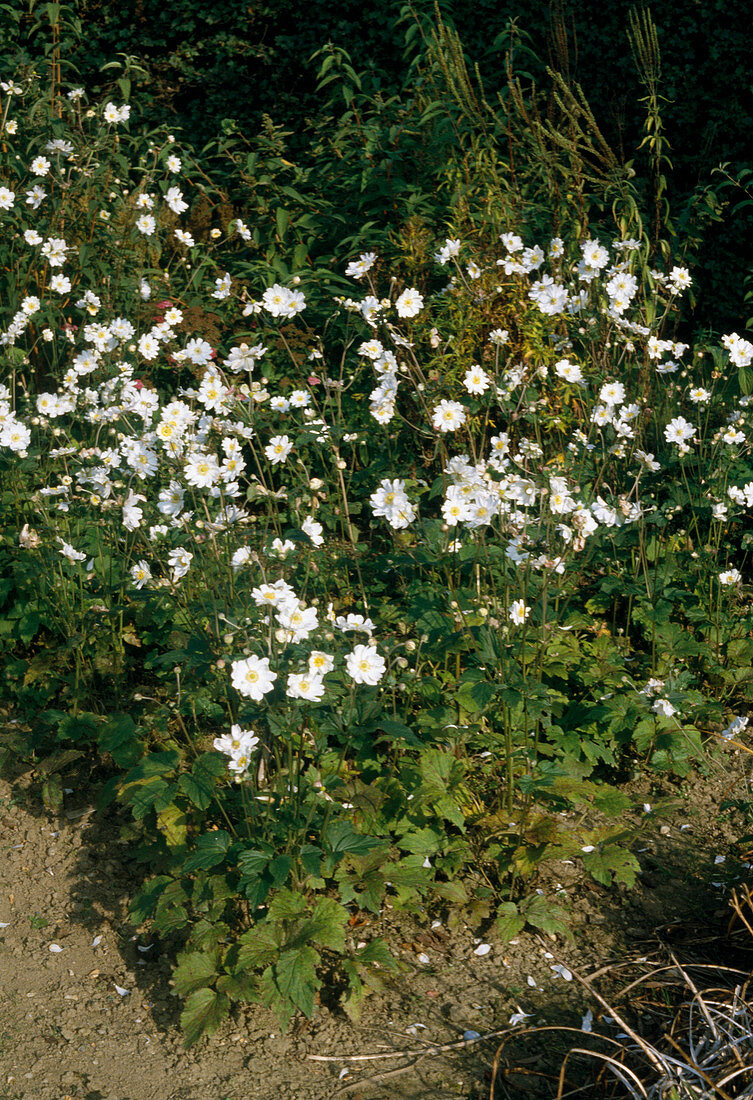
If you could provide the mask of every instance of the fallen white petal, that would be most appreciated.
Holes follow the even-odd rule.
[[[428,955],[424,953],[418,954],[418,961],[425,965],[430,963],[430,959]]]
[[[527,978],[527,983],[529,987],[533,988],[537,988],[537,984],[535,980],[530,974]]]
[[[129,995],[131,991],[120,986],[115,983],[113,983],[116,991],[119,995],[123,997]]]
[[[481,1037],[479,1032],[472,1030],[468,1030],[463,1033],[463,1040],[468,1041],[479,1039]]]
[[[0,929],[4,929],[8,927],[10,927],[10,923],[4,922],[0,922]]]
[[[570,982],[573,976],[567,967],[561,964],[554,964],[549,968],[562,977],[565,981]]]
[[[59,953],[63,951],[62,947],[55,943],[49,944],[49,951],[52,953]]]
[[[718,865],[724,863],[726,857],[723,855],[716,855],[714,861],[715,865]]]
[[[439,920],[434,920],[431,924],[431,930],[442,927],[442,922]]]
[[[592,1010],[589,1009],[584,1016],[582,1020],[582,1031],[590,1033],[592,1030],[593,1014]]]
[[[95,947],[97,946],[101,943],[103,938],[102,935],[98,935],[93,939],[91,947]]]
[[[479,946],[474,949],[474,954],[477,956],[484,956],[488,954],[491,950],[491,945],[482,942]]]
[[[510,1025],[514,1026],[522,1022],[531,1015],[523,1011],[520,1006],[516,1006],[517,1010],[510,1018],[509,1023]]]
[[[145,946],[137,945],[137,949],[138,951],[143,953],[149,950],[153,947],[153,943]]]
[[[337,1079],[341,1080],[345,1077],[349,1075],[349,1071],[347,1068],[343,1068],[340,1072]]]

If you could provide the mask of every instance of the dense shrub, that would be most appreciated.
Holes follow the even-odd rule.
[[[617,781],[636,766],[682,776],[710,738],[741,735],[750,698],[750,610],[743,596],[753,491],[749,438],[752,345],[735,332],[692,347],[677,331],[680,305],[694,278],[641,206],[642,187],[611,154],[578,91],[557,82],[557,118],[544,116],[513,82],[509,110],[490,106],[464,65],[457,37],[440,20],[428,36],[422,88],[408,109],[364,91],[343,53],[324,53],[319,80],[350,89],[336,134],[351,161],[327,207],[312,174],[287,183],[284,135],[270,122],[255,149],[229,132],[221,183],[165,126],[141,127],[126,76],[103,102],[29,67],[0,85],[0,440],[3,583],[0,599],[5,691],[35,720],[17,752],[47,761],[46,799],[60,803],[60,770],[77,754],[108,770],[102,801],[117,797],[133,814],[125,833],[145,878],[131,913],[181,949],[175,977],[189,1042],[216,1027],[236,1000],[262,1000],[282,1017],[313,1012],[323,966],[340,965],[351,1014],[392,961],[379,940],[359,946],[348,937],[351,913],[392,906],[493,923],[508,938],[525,926],[564,932],[566,913],[534,886],[543,859],[577,857],[600,883],[632,884],[637,868]],[[362,133],[381,169],[391,160],[379,112],[391,114],[427,167],[418,179],[399,158],[389,193],[362,167],[362,199],[347,207]],[[316,168],[336,187],[331,135],[320,131]],[[276,193],[287,199],[261,227],[250,215]],[[389,235],[378,218],[381,200],[399,210]],[[347,224],[366,201],[374,203],[371,225]],[[318,232],[339,210],[342,241]],[[361,128],[347,145],[349,118]]]

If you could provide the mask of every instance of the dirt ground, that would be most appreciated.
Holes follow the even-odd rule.
[[[186,1052],[179,1032],[179,1004],[171,990],[169,960],[160,956],[160,946],[131,928],[125,911],[132,891],[127,859],[111,815],[93,813],[91,791],[70,789],[60,817],[44,810],[35,782],[19,767],[0,780],[3,868],[0,884],[0,1100],[318,1100],[338,1096],[367,1100],[380,1097],[482,1100],[489,1095],[493,1059],[503,1030],[518,1011],[528,1013],[521,1024],[566,1023],[579,1029],[585,1011],[599,1009],[576,979],[569,981],[551,968],[561,963],[584,975],[654,950],[657,936],[674,941],[679,955],[685,942],[716,941],[717,951],[725,951],[717,930],[727,920],[729,883],[746,871],[729,851],[740,830],[718,817],[721,797],[746,791],[745,760],[731,747],[709,775],[633,792],[652,806],[640,855],[643,871],[635,889],[604,889],[589,881],[578,866],[563,862],[547,868],[547,889],[559,889],[572,912],[575,935],[572,943],[522,934],[506,947],[489,938],[490,951],[479,954],[480,929],[449,930],[387,915],[359,934],[385,936],[404,966],[386,993],[367,1001],[358,1027],[340,1013],[321,1007],[312,1022],[300,1020],[283,1036],[272,1014],[254,1005],[237,1012],[213,1039]],[[406,1056],[349,1062],[348,1056],[400,1052]],[[422,1053],[443,1044],[459,1044],[440,1053]],[[482,1036],[462,1045],[466,1031]],[[327,1056],[331,1061],[310,1061],[310,1055]]]

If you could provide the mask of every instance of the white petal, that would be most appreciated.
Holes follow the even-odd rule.
[[[113,983],[116,991],[121,997],[129,995],[131,991],[120,986],[115,983]]]
[[[482,942],[479,946],[474,949],[474,954],[477,956],[484,956],[488,954],[491,950],[491,945]]]

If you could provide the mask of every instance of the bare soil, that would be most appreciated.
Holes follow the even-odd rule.
[[[723,959],[729,883],[746,872],[730,850],[741,830],[717,812],[722,798],[748,791],[745,759],[731,748],[707,775],[632,791],[653,808],[646,816],[640,883],[633,889],[598,887],[575,864],[557,863],[546,868],[540,886],[559,891],[572,916],[574,935],[572,942],[523,934],[506,946],[489,938],[490,952],[476,956],[482,929],[437,927],[388,912],[356,932],[359,938],[384,935],[404,966],[385,993],[367,1001],[358,1027],[325,1001],[313,1021],[299,1020],[283,1035],[273,1015],[256,1005],[240,1009],[212,1040],[186,1052],[179,1029],[180,1006],[170,987],[170,961],[151,940],[128,923],[126,907],[135,887],[126,849],[119,842],[115,812],[95,813],[90,789],[69,789],[59,817],[43,808],[36,779],[20,766],[0,781],[3,865],[0,889],[0,1100],[321,1100],[339,1095],[364,1100],[382,1097],[480,1100],[489,1095],[493,1059],[503,1030],[518,1009],[530,1014],[525,1022],[567,1024],[579,1029],[584,1012],[598,1007],[577,980],[567,981],[551,969],[560,961],[581,975],[603,970],[601,988],[628,958],[649,954],[662,938],[681,955],[707,948]],[[349,1062],[348,1056],[402,1052],[406,1056]],[[443,1044],[462,1044],[439,1053],[424,1053]],[[483,1038],[462,1045],[468,1030]],[[309,1055],[327,1056],[333,1061],[311,1061]]]

